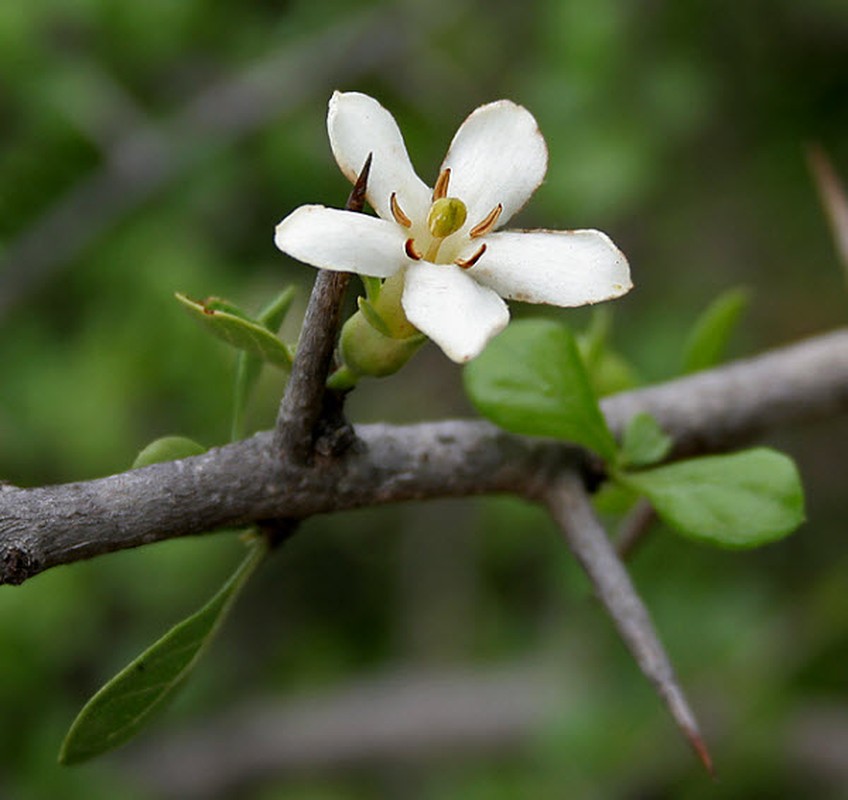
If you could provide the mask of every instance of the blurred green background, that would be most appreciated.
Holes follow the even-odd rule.
[[[723,289],[745,285],[753,298],[732,354],[750,353],[845,323],[845,282],[804,161],[804,145],[819,141],[848,177],[848,6],[841,0],[777,0],[732,4],[579,0],[376,2],[9,1],[0,6],[0,477],[20,485],[79,480],[123,470],[153,437],[181,433],[213,446],[228,438],[233,353],[204,335],[172,297],[221,295],[255,311],[288,282],[301,288],[284,336],[294,338],[314,273],[274,250],[273,225],[304,201],[341,206],[349,189],[330,157],[324,126],[326,103],[334,88],[371,92],[396,114],[419,172],[430,183],[456,126],[475,105],[504,96],[534,112],[551,149],[549,175],[517,225],[606,230],[630,258],[636,289],[614,307],[617,345],[649,382],[674,375],[691,320]],[[631,562],[634,574],[705,727],[722,783],[707,781],[588,593],[586,584],[542,512],[506,498],[414,504],[311,520],[257,577],[187,691],[143,740],[84,768],[55,767],[60,738],[83,702],[111,674],[179,618],[199,606],[241,557],[234,534],[178,541],[53,570],[18,588],[0,587],[0,798],[202,797],[281,798],[763,798],[848,796],[848,554],[845,547],[845,419],[780,432],[770,440],[797,457],[808,489],[808,523],[786,542],[747,554],[717,552],[657,531]],[[349,403],[353,421],[409,421],[472,414],[462,395],[459,370],[430,345],[400,375],[360,386]],[[270,427],[282,388],[280,375],[268,373],[250,412],[253,429]],[[275,770],[239,727],[263,712],[272,720],[257,740],[280,744]],[[584,312],[556,312],[579,328],[589,320]],[[382,715],[399,717],[406,734],[397,734]]]

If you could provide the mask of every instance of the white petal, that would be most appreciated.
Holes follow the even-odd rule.
[[[357,273],[382,278],[391,276],[407,261],[404,250],[405,239],[400,226],[374,217],[348,211],[327,208],[319,205],[306,205],[298,208],[277,225],[275,233],[275,244],[281,250],[296,259],[319,268]]]
[[[487,248],[482,257],[468,272],[471,277],[494,290],[503,297],[520,301],[570,307],[612,299],[621,296],[632,288],[628,262],[625,257],[605,234],[596,230],[546,231],[520,231],[493,233],[476,241],[486,243]]]
[[[524,108],[508,100],[502,100],[477,108],[461,125],[452,142],[442,167],[452,169],[448,194],[464,201],[468,209],[468,227],[475,225],[500,203],[504,206],[498,225],[503,224],[523,206],[542,182],[547,168],[547,147],[534,117]]]
[[[412,219],[424,219],[429,208],[431,191],[417,176],[412,166],[400,131],[392,115],[374,99],[362,93],[336,91],[329,102],[327,125],[332,151],[341,170],[351,182],[355,182],[369,154],[373,155],[367,186],[367,200],[383,219],[392,220],[389,202],[392,193],[396,191],[398,201],[404,212]]]
[[[463,363],[477,356],[489,341],[506,326],[509,320],[509,312],[505,304],[495,292],[476,283],[461,269],[453,265],[436,265],[421,261],[408,266],[405,278],[402,305],[409,321],[436,343],[454,362]]]

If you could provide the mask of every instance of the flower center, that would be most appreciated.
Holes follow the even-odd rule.
[[[405,252],[411,260],[423,260],[436,264],[442,244],[446,238],[462,229],[467,219],[467,208],[464,202],[458,198],[446,196],[450,179],[450,169],[446,168],[440,174],[433,189],[432,201],[426,221],[429,238],[425,234],[426,246],[423,252],[414,238],[407,239],[405,243]],[[499,203],[486,217],[468,231],[469,240],[488,234],[494,227],[504,207]],[[404,212],[398,203],[396,193],[392,193],[390,200],[390,210],[396,222],[407,229],[412,228],[413,222]],[[476,264],[487,248],[483,242],[476,252],[468,258],[454,258],[451,262],[466,270]]]

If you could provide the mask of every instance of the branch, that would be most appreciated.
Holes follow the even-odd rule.
[[[510,435],[482,421],[449,421],[405,426],[371,425],[356,428],[361,443],[339,459],[328,459],[307,467],[280,460],[270,432],[190,458],[85,482],[27,489],[0,484],[0,583],[19,583],[53,566],[166,539],[276,518],[303,518],[320,513],[409,500],[503,492],[538,498],[555,470],[580,464],[584,455],[568,444]],[[848,330],[841,330],[710,371],[607,398],[602,406],[613,431],[620,434],[630,417],[640,411],[650,412],[676,441],[676,454],[722,450],[753,439],[767,429],[848,411]]]
[[[329,393],[325,386],[331,363],[334,345],[341,325],[342,302],[351,277],[350,273],[319,270],[309,300],[292,370],[281,405],[276,425],[276,447],[280,454],[301,465],[307,464],[313,453],[318,426],[324,416],[334,415],[336,428],[346,427],[341,414],[342,394],[334,413],[326,407],[325,398]],[[361,212],[365,204],[365,195],[372,157],[370,153],[345,204],[348,211]],[[350,446],[353,436],[344,438],[344,444]]]

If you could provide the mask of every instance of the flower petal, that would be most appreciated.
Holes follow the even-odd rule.
[[[470,276],[507,299],[569,307],[604,301],[621,296],[632,288],[628,261],[606,234],[595,230],[541,231],[511,231],[495,233],[481,239],[487,246],[486,252],[469,271]],[[480,244],[473,242],[469,249]]]
[[[391,194],[396,192],[399,205],[410,218],[420,220],[427,216],[431,191],[417,176],[412,166],[400,131],[392,115],[374,99],[362,93],[336,91],[330,99],[327,122],[328,132],[332,151],[342,172],[353,184],[361,170],[369,154],[374,153],[366,191],[368,201],[380,217],[389,221],[393,219],[390,207]]]
[[[464,201],[468,209],[468,228],[477,224],[500,203],[504,206],[498,223],[502,225],[524,205],[543,180],[547,167],[547,147],[535,119],[525,108],[507,100],[501,100],[477,108],[461,125],[452,142],[442,167],[452,169],[448,194]]]
[[[505,304],[495,292],[476,283],[461,269],[453,265],[436,265],[424,262],[410,264],[406,273],[402,298],[402,305],[409,321],[436,343],[450,359],[458,363],[463,363],[477,356],[489,341],[506,326],[509,320],[509,312]]]
[[[277,225],[275,233],[275,244],[281,250],[296,259],[319,268],[357,273],[369,276],[383,278],[391,276],[406,262],[403,231],[399,226],[374,217],[347,211],[328,208],[318,205],[306,205],[298,208]]]

